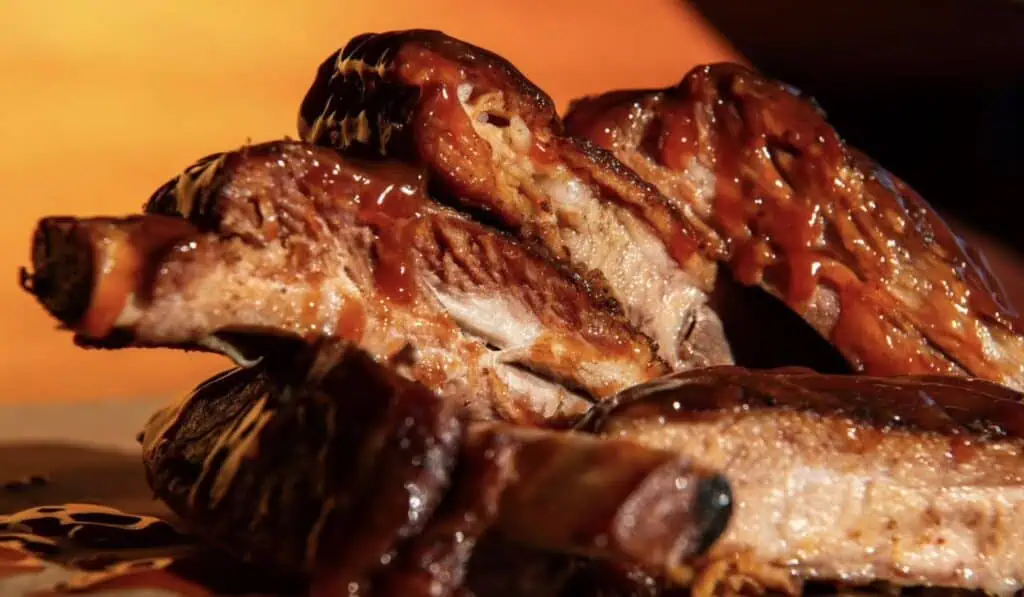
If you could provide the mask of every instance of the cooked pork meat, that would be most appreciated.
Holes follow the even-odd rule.
[[[590,402],[667,371],[648,339],[633,330],[610,302],[572,272],[553,264],[540,253],[428,200],[420,173],[396,163],[344,160],[333,150],[292,142],[273,142],[202,160],[152,197],[147,215],[120,219],[49,218],[39,223],[34,246],[34,270],[25,283],[53,314],[78,333],[81,342],[100,345],[197,346],[223,351],[244,362],[261,355],[254,343],[260,336],[331,336],[349,339],[428,387],[468,406],[476,417],[555,425],[583,412]]]
[[[162,498],[208,540],[250,561],[312,576],[317,595],[337,594],[355,586],[364,594],[443,595],[458,588],[477,539],[492,528],[508,541],[542,550],[608,559],[650,569],[669,577],[707,550],[727,524],[731,509],[729,485],[718,475],[691,467],[677,452],[649,449],[635,442],[600,438],[570,431],[543,430],[494,422],[468,422],[456,406],[341,341],[325,341],[248,369],[240,369],[212,380],[184,400],[152,418],[143,435],[144,458],[151,485]]]
[[[300,136],[305,140],[361,154],[379,153],[426,165],[440,197],[544,247],[557,258],[589,273],[595,284],[604,284],[622,305],[630,322],[657,342],[660,356],[676,369],[733,362],[717,316],[706,303],[715,275],[715,263],[692,259],[692,240],[683,234],[682,216],[654,187],[646,183],[604,151],[596,150],[590,143],[565,136],[551,99],[500,56],[434,31],[413,31],[361,35],[323,62],[300,110]]]
[[[701,67],[669,91],[620,92],[578,102],[563,127],[550,99],[501,57],[436,32],[418,30],[359,36],[322,64],[300,110],[301,142],[273,141],[202,159],[156,192],[141,215],[122,218],[46,218],[33,240],[33,273],[23,272],[23,284],[86,347],[156,346],[219,351],[244,366],[213,378],[151,419],[141,437],[147,478],[158,495],[208,544],[292,580],[316,597],[341,594],[482,597],[529,594],[666,595],[688,589],[697,597],[765,591],[796,593],[807,583],[923,585],[1011,594],[1024,586],[1024,395],[1024,344],[1020,324],[980,255],[960,242],[913,190],[841,141],[810,101],[738,66]],[[754,372],[732,366],[736,338],[780,359],[836,369],[801,333],[828,339],[855,371],[890,378],[825,375],[795,368]],[[52,547],[32,537],[9,545],[0,533],[0,588],[12,570],[67,577],[70,570],[29,557],[25,549]],[[144,589],[139,577],[203,594],[160,561],[120,567],[98,587]],[[788,305],[786,320],[747,292]]]
[[[659,188],[685,216],[685,226],[697,252],[710,261],[727,263],[734,277],[744,284],[758,285],[784,301],[834,344],[858,371],[875,375],[928,374],[971,375],[1024,390],[1024,345],[1021,322],[980,255],[957,238],[925,201],[904,183],[843,142],[814,103],[785,86],[737,65],[721,64],[696,68],[677,86],[662,90],[616,92],[576,102],[565,120],[567,131],[594,141]]]
[[[653,448],[674,450],[691,458],[696,465],[724,472],[735,494],[735,511],[727,531],[709,555],[724,565],[723,574],[763,585],[766,578],[777,585],[780,573],[804,580],[821,580],[860,584],[883,581],[899,585],[930,585],[979,589],[995,594],[1010,594],[1024,587],[1024,437],[1024,403],[1020,394],[997,384],[971,379],[932,376],[885,378],[822,375],[797,369],[750,372],[730,366],[673,375],[629,390],[596,408],[586,426],[609,438],[635,440]]]

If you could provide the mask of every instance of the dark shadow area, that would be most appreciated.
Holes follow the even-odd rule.
[[[711,301],[716,312],[720,315],[736,364],[750,369],[767,369],[783,367],[806,367],[822,373],[845,374],[853,372],[847,362],[831,344],[783,302],[760,288],[739,284],[725,271],[718,279]]]
[[[782,0],[767,3],[750,0],[691,0],[729,41],[763,72],[787,82],[814,96],[826,111],[833,125],[851,145],[857,146],[907,182],[936,207],[1019,250],[1024,249],[1024,239],[1016,230],[1016,204],[1023,198],[1016,171],[1024,165],[1024,3],[1007,0],[870,0],[827,2],[808,0]]]

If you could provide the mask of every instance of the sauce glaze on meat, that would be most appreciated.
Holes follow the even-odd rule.
[[[609,155],[585,141],[564,134],[552,100],[502,57],[436,31],[415,30],[358,36],[322,63],[300,109],[300,135],[304,140],[359,155],[387,155],[426,166],[440,197],[482,220],[509,230],[521,239],[543,246],[552,256],[606,289],[622,306],[629,321],[657,343],[659,356],[675,369],[732,363],[732,356],[717,316],[707,303],[714,281],[714,264],[690,259],[693,247],[683,232],[678,211],[654,188]]]
[[[596,142],[661,190],[685,216],[685,230],[695,252],[708,261],[727,263],[733,276],[744,284],[759,285],[783,300],[836,345],[857,371],[877,375],[924,374],[971,375],[1024,389],[1024,340],[1020,321],[980,254],[961,241],[917,193],[870,159],[844,143],[815,104],[788,87],[737,65],[721,64],[696,68],[679,85],[663,90],[620,91],[575,102],[565,120],[567,130]]]

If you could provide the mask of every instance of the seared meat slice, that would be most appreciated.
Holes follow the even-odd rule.
[[[789,88],[737,65],[720,64],[696,68],[677,86],[664,90],[616,92],[576,102],[566,118],[567,130],[599,144],[660,189],[686,217],[685,226],[705,259],[728,264],[734,277],[744,284],[758,285],[781,299],[834,344],[858,371],[874,375],[927,374],[971,375],[1024,389],[1024,340],[1020,321],[979,253],[958,239],[934,211],[912,189],[864,155],[846,146],[815,105]]]
[[[496,422],[467,422],[451,402],[404,378],[344,342],[328,341],[243,369],[215,378],[151,420],[142,437],[148,480],[159,496],[209,541],[249,561],[311,576],[317,595],[331,595],[359,586],[362,594],[445,595],[459,587],[476,541],[493,528],[505,540],[530,548],[606,559],[647,568],[669,577],[709,547],[725,528],[731,511],[730,487],[719,475],[690,467],[678,453],[571,431],[542,430]]]
[[[199,346],[225,352],[244,362],[262,353],[254,343],[260,335],[328,336],[348,338],[413,379],[469,407],[477,417],[553,425],[582,413],[590,402],[667,371],[646,338],[633,330],[608,302],[578,278],[515,241],[429,201],[421,174],[398,164],[345,161],[333,150],[292,142],[274,142],[205,159],[158,192],[148,205],[149,215],[119,219],[50,218],[42,221],[35,236],[34,272],[25,283],[41,302],[88,345]]]
[[[584,141],[565,136],[551,99],[500,56],[434,31],[416,30],[359,36],[323,63],[300,109],[300,136],[305,140],[357,153],[384,154],[427,165],[433,184],[445,199],[532,242],[541,243],[553,256],[586,272],[595,284],[604,284],[623,307],[630,322],[656,341],[660,356],[675,369],[733,362],[717,316],[706,304],[716,264],[691,259],[693,240],[685,235],[679,212],[655,189],[609,155]]]
[[[864,584],[880,581],[901,585],[928,585],[980,589],[996,594],[1010,594],[1024,587],[1024,438],[1024,397],[1008,388],[981,380],[935,376],[884,378],[822,375],[797,369],[750,372],[733,366],[677,374],[631,389],[597,407],[585,426],[609,438],[635,440],[653,448],[674,450],[693,459],[697,465],[720,471],[729,479],[735,495],[735,511],[727,531],[709,554],[723,564],[722,575],[758,583],[778,584],[780,571],[802,579]]]

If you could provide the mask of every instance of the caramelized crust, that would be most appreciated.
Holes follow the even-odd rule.
[[[434,31],[415,30],[358,36],[322,64],[300,110],[300,135],[304,140],[354,153],[386,155],[425,165],[440,197],[479,218],[511,231],[521,239],[543,246],[549,254],[576,270],[595,287],[603,287],[621,305],[630,322],[657,342],[660,356],[675,369],[729,363],[733,360],[717,317],[706,303],[714,277],[714,264],[689,258],[694,249],[682,232],[679,212],[654,188],[608,154],[581,140],[565,136],[551,100],[505,60],[487,51]]]
[[[815,104],[789,88],[736,65],[720,64],[696,68],[677,86],[663,90],[620,91],[575,102],[565,122],[568,130],[605,148],[668,196],[685,216],[684,228],[698,256],[708,261],[725,263],[739,282],[762,287],[783,300],[836,345],[857,371],[877,375],[924,374],[972,375],[1024,388],[1024,347],[1019,320],[980,255],[955,236],[926,202],[904,183],[843,142]]]

